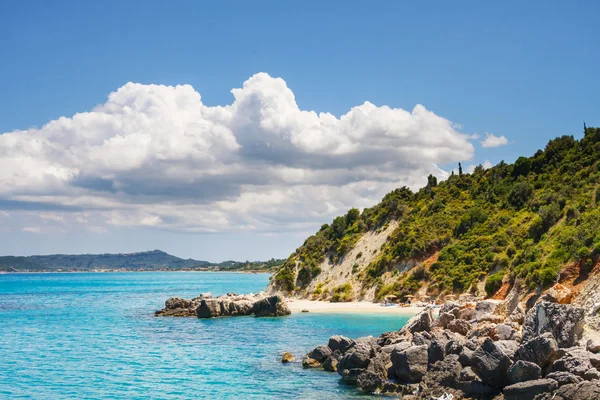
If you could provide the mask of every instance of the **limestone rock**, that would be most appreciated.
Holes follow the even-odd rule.
[[[566,304],[559,304],[546,302],[542,302],[537,304],[531,309],[527,313],[523,327],[523,341],[527,341],[540,335],[547,332],[552,333],[557,342],[560,347],[572,347],[581,337],[583,331],[584,315],[584,311],[582,308]]]
[[[461,335],[466,336],[471,329],[472,327],[470,323],[463,319],[457,319],[450,321],[447,326],[447,329],[453,332],[457,333]]]
[[[286,302],[284,297],[280,295],[275,295],[273,296],[267,297],[255,302],[253,306],[253,312],[256,317],[279,316],[283,316],[292,314]]]
[[[322,345],[317,347],[308,355],[312,359],[316,360],[321,363],[327,359],[332,353],[331,349],[327,346]]]
[[[307,369],[308,368],[319,368],[321,367],[321,363],[320,363],[316,360],[309,357],[310,356],[305,356],[302,361],[302,364],[303,368]]]
[[[357,369],[366,369],[374,356],[375,356],[375,350],[371,344],[367,343],[358,343],[347,351],[343,357],[339,361],[337,372],[343,376],[344,370]]]
[[[338,360],[337,358],[333,356],[329,356],[323,363],[323,369],[326,371],[333,372],[337,372]]]
[[[538,379],[540,380],[535,380],[518,383],[505,387],[503,391],[504,397],[505,400],[523,400],[534,399],[538,395],[551,392],[558,388],[557,382],[551,379]]]
[[[401,351],[393,351],[391,357],[393,372],[396,379],[403,382],[419,382],[427,371],[428,365],[428,348],[425,344],[421,346],[414,346]]]
[[[426,331],[430,331],[434,324],[433,308],[428,306],[410,319],[400,331],[401,332],[406,331],[412,333]]]
[[[515,354],[515,359],[532,362],[544,369],[558,358],[558,344],[551,333],[546,333],[538,337],[532,339],[521,345]]]
[[[354,341],[344,336],[339,335],[335,335],[329,338],[328,347],[333,351],[339,350],[342,354],[348,350],[348,349],[354,345]]]
[[[527,361],[519,360],[510,367],[507,372],[507,377],[512,384],[526,381],[533,380],[541,379],[542,375],[541,372],[541,368],[537,364]]]
[[[486,338],[482,345],[477,349],[473,355],[472,364],[472,369],[478,374],[482,381],[494,387],[502,388],[507,382],[506,374],[512,363],[509,357],[490,339]]]

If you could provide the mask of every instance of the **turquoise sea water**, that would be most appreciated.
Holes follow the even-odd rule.
[[[387,330],[399,329],[407,318],[386,315],[300,314],[279,318],[242,317],[201,320],[194,318],[157,318],[152,315],[171,296],[190,298],[207,291],[217,295],[232,291],[240,293],[256,292],[265,288],[269,276],[262,274],[206,273],[182,273],[110,273],[14,274],[0,275],[0,398],[59,399],[293,399],[318,399],[365,398],[358,391],[340,384],[337,375],[321,371],[303,370],[299,363],[280,364],[281,353],[288,350],[299,357],[315,346],[325,343],[332,334],[342,334],[352,337],[376,335]]]

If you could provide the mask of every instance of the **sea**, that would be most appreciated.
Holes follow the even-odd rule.
[[[292,352],[298,359],[319,344],[326,344],[329,337],[336,334],[356,338],[401,328],[408,317],[392,315],[299,313],[278,318],[233,317],[204,320],[193,318],[154,317],[154,311],[162,308],[166,299],[173,296],[191,298],[205,292],[221,295],[228,292],[245,293],[259,292],[265,288],[270,277],[266,274],[251,274],[204,272],[136,272],[132,273],[56,273],[0,275],[0,399],[355,399],[372,398],[340,383],[338,374],[315,370],[303,370],[300,362],[285,364],[280,363],[282,352]]]

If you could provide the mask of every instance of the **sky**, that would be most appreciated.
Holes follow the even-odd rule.
[[[0,255],[126,252],[160,249],[178,256],[212,261],[264,259],[287,256],[324,223],[354,207],[361,209],[376,204],[385,193],[404,185],[417,190],[431,173],[442,179],[461,162],[465,170],[481,164],[486,167],[532,154],[554,137],[568,133],[580,138],[584,125],[600,126],[600,88],[600,33],[594,21],[600,16],[600,3],[594,1],[462,2],[246,1],[199,2],[103,1],[0,1]]]

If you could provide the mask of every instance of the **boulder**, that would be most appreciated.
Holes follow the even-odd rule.
[[[514,384],[504,388],[503,393],[505,400],[533,400],[538,395],[552,392],[558,388],[557,382],[551,379],[538,379]]]
[[[302,364],[303,368],[307,369],[308,368],[319,368],[321,367],[321,363],[320,363],[316,360],[309,357],[310,356],[305,356],[302,361]]]
[[[474,354],[474,351],[468,348],[468,347],[464,347],[459,355],[459,360],[460,364],[464,367],[471,366]]]
[[[482,322],[476,325],[467,335],[468,338],[489,338],[495,341],[499,340],[498,334],[496,330],[496,323]]]
[[[600,351],[600,341],[595,340],[593,339],[589,339],[586,344],[586,350],[592,353],[599,353]]]
[[[541,379],[542,375],[541,368],[537,364],[527,361],[519,360],[510,367],[507,372],[507,377],[512,384],[522,382],[533,380]]]
[[[446,328],[450,331],[453,332],[457,333],[461,335],[466,336],[471,329],[472,327],[470,323],[463,319],[456,319],[449,322]]]
[[[514,340],[499,340],[494,343],[512,360],[516,359],[515,358],[515,354],[519,347],[520,346],[518,342]]]
[[[196,314],[198,318],[210,318],[217,317],[221,316],[221,302],[217,299],[206,299],[201,301],[197,309],[196,310]]]
[[[595,368],[591,368],[583,375],[583,379],[588,380],[600,380],[600,372]]]
[[[461,366],[456,355],[452,355],[431,365],[430,368],[423,377],[420,384],[422,390],[420,394],[423,398],[438,398],[445,393],[451,393],[457,395],[461,393],[453,393],[452,389],[458,390]]]
[[[592,369],[589,353],[582,348],[574,347],[576,348],[563,349],[559,352],[560,358],[555,361],[552,365],[552,371],[561,371],[568,372],[581,377],[585,378],[585,374]]]
[[[573,297],[573,292],[566,287],[558,283],[551,288],[542,296],[541,300],[551,302],[562,304],[569,304]]]
[[[507,322],[512,322],[521,325],[524,323],[525,316],[525,312],[521,305],[519,303],[511,313],[507,319]]]
[[[405,332],[416,333],[414,332],[430,331],[434,324],[433,307],[428,306],[410,319],[400,331],[400,333]]]
[[[502,324],[497,324],[495,328],[498,336],[498,340],[516,340],[520,341],[521,337],[519,333],[516,329],[511,326],[510,325],[501,323]]]
[[[295,360],[294,356],[290,353],[288,352],[284,352],[281,361],[283,363],[289,363],[294,361]]]
[[[473,319],[475,314],[475,307],[464,307],[459,310],[457,317],[457,319],[461,319],[466,320],[468,321]]]
[[[342,376],[342,380],[345,384],[350,385],[356,385],[358,380],[358,377],[366,370],[360,368],[346,369],[342,370],[338,368],[338,373]]]
[[[479,348],[474,352],[471,367],[479,376],[481,380],[491,386],[500,388],[506,385],[507,381],[506,373],[512,364],[512,362],[509,357],[490,339],[486,338]]]
[[[337,372],[338,360],[335,356],[330,356],[324,361],[322,365],[324,370],[326,371],[333,372]]]
[[[540,368],[544,369],[558,358],[558,344],[551,333],[546,333],[538,337],[532,339],[521,345],[517,350],[514,357],[518,360],[528,361],[537,364]]]
[[[558,382],[559,386],[576,383],[583,381],[584,380],[580,377],[571,373],[562,371],[555,371],[546,375],[545,378],[549,379],[553,379]]]
[[[596,381],[585,381],[575,384],[568,384],[560,387],[552,393],[545,394],[545,395],[536,397],[536,400],[585,400],[600,399],[600,382]]]
[[[291,312],[286,302],[284,297],[280,295],[276,295],[264,298],[255,302],[253,306],[253,312],[256,317],[281,316],[290,315]]]
[[[356,379],[356,384],[364,391],[368,393],[373,393],[380,390],[386,384],[386,379],[380,375],[373,371],[367,370],[359,373]]]
[[[325,361],[332,353],[332,350],[327,346],[322,345],[317,347],[308,354],[309,357],[321,363]]]
[[[439,316],[436,322],[436,325],[443,328],[446,328],[448,324],[456,318],[454,314],[449,312],[440,312]]]
[[[490,316],[496,314],[496,312],[499,308],[503,301],[495,300],[485,300],[477,303],[475,309],[474,316],[473,314],[473,319],[480,321],[484,320],[486,318],[490,318]]]
[[[368,366],[371,360],[375,355],[375,350],[371,344],[367,343],[358,343],[347,351],[339,361],[337,369],[338,373],[343,376],[344,370],[359,369],[366,369]]]
[[[344,336],[336,335],[329,338],[328,347],[333,351],[339,350],[343,355],[348,349],[354,345],[354,341]]]
[[[523,341],[528,341],[544,333],[548,332],[552,334],[560,347],[572,347],[580,339],[583,332],[584,312],[582,308],[566,304],[561,304],[546,302],[538,303],[527,312],[524,324],[522,329],[523,335]]]
[[[404,382],[419,382],[427,371],[428,365],[428,346],[423,345],[421,346],[413,346],[401,351],[393,351],[391,355],[392,368],[393,370],[395,379]]]

